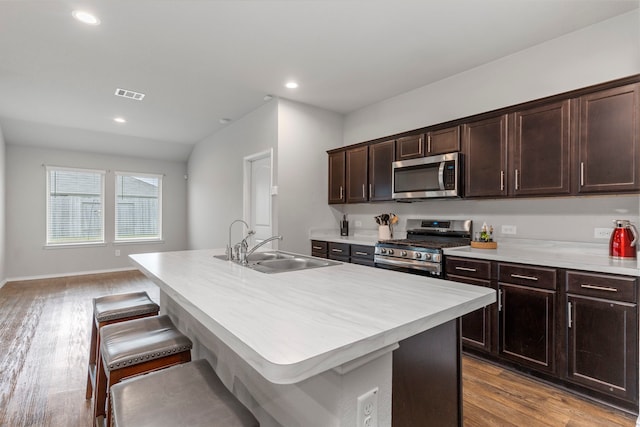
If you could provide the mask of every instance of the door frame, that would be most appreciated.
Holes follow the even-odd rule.
[[[271,203],[271,221],[272,233],[275,233],[274,228],[274,198],[275,192],[273,183],[274,181],[274,161],[273,148],[243,157],[243,220],[250,224],[251,210],[251,163],[256,160],[266,158],[270,158],[270,195],[272,196]]]

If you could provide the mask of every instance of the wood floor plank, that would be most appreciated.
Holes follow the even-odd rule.
[[[85,400],[85,392],[93,298],[103,295],[145,290],[154,301],[159,302],[159,289],[140,272],[121,272],[106,274],[8,283],[0,289],[0,427],[91,427],[92,402]],[[464,427],[546,427],[635,427],[635,417],[588,401],[505,369],[496,365],[465,356],[463,362]]]

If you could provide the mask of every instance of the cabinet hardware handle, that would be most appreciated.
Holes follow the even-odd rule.
[[[519,182],[518,184],[519,178],[519,170],[517,169],[515,169],[515,190],[518,190],[519,188]]]
[[[580,165],[580,186],[584,186],[584,162],[581,162]]]
[[[501,288],[498,292],[498,311],[502,311],[502,295],[503,291]]]
[[[538,277],[521,275],[517,274],[511,274],[511,277],[514,278],[524,279],[525,280],[538,281]]]
[[[428,147],[427,148],[427,152],[430,153],[431,151],[431,135],[428,135],[427,140]]]
[[[503,191],[504,191],[504,171],[501,170],[500,175],[500,190]]]
[[[362,184],[362,195],[363,199],[366,199],[365,186],[365,184]]]
[[[341,185],[340,188],[340,199],[343,199],[344,195],[343,191],[343,187]]]
[[[456,266],[455,269],[458,270],[472,272],[476,272],[477,270],[478,269],[465,267]]]
[[[604,291],[611,292],[618,292],[617,288],[601,286],[585,284],[581,284],[581,288],[588,289]]]
[[[573,323],[572,316],[572,303],[570,302],[568,302],[568,328],[571,328],[572,326],[572,321]]]
[[[332,251],[332,252],[336,252],[341,253],[344,251],[340,249],[333,248]]]
[[[312,246],[312,249],[321,250],[322,250],[322,247],[320,246]]]
[[[370,255],[366,252],[364,252],[356,251],[355,254],[357,255],[366,256]]]
[[[373,185],[371,184],[369,184],[369,198],[370,200],[373,196]]]

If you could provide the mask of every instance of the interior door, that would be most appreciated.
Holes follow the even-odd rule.
[[[249,206],[247,210],[249,214],[248,223],[255,234],[252,238],[254,244],[266,239],[272,235],[271,175],[271,154],[265,156],[249,160],[249,188],[250,192],[249,199]]]

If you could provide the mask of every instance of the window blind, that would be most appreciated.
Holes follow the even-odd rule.
[[[115,241],[152,240],[161,239],[161,207],[162,175],[132,174],[116,172],[116,202]]]
[[[83,170],[47,167],[47,245],[93,243],[99,243],[104,242],[104,171]]]

